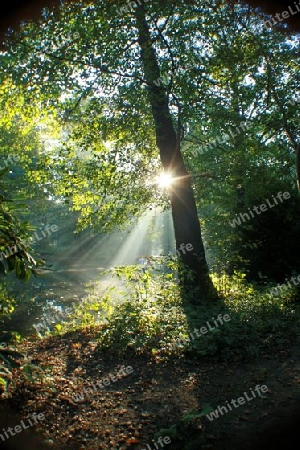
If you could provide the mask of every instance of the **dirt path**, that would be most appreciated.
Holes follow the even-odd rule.
[[[161,428],[169,430],[165,432],[171,439],[171,443],[164,448],[175,450],[206,450],[291,449],[299,448],[300,440],[296,421],[300,415],[300,354],[298,342],[294,347],[273,355],[266,354],[257,361],[247,362],[239,361],[227,363],[212,358],[199,361],[177,360],[166,363],[158,363],[150,358],[133,356],[129,353],[118,357],[98,351],[93,334],[85,333],[72,333],[64,337],[53,337],[44,341],[24,343],[24,348],[34,363],[46,368],[44,381],[32,385],[19,379],[14,397],[6,403],[17,410],[24,416],[33,410],[44,413],[46,419],[42,427],[46,444],[61,450],[140,450],[148,444],[154,449],[152,439],[157,439],[156,433],[162,434]],[[209,404],[214,408],[242,395],[244,391],[248,392],[258,384],[268,386],[268,391],[263,398],[257,398],[210,422],[206,417],[195,417],[185,423],[181,420],[184,415],[192,411],[200,412],[205,404]],[[122,366],[132,366],[132,373],[100,389],[96,388],[90,394],[83,389],[119,371]],[[85,394],[82,401],[73,400],[77,394]]]

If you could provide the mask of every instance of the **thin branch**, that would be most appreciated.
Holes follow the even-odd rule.
[[[172,73],[174,74],[177,68],[172,50],[162,31],[158,25],[156,19],[153,19],[153,21],[155,25],[155,27],[161,39],[164,43],[166,47],[171,60],[172,68]],[[172,87],[172,82],[171,80],[170,87]]]
[[[168,24],[171,18],[172,17],[173,17],[176,6],[174,3],[171,7],[171,10],[169,15],[166,20],[161,29],[162,34],[163,33],[167,27]]]
[[[246,25],[240,22],[242,26],[246,29],[246,31],[250,33],[252,37],[262,52],[267,64],[268,72],[268,85],[267,90],[270,95],[274,99],[280,113],[281,113],[283,121],[283,127],[289,140],[291,143],[296,153],[299,146],[295,137],[293,134],[291,129],[288,123],[288,119],[284,108],[282,103],[279,98],[275,89],[273,81],[273,72],[271,60],[273,55],[268,54],[265,49],[263,45],[257,37],[251,30],[247,29]]]

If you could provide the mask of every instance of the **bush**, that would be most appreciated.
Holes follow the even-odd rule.
[[[96,293],[92,294],[78,307],[69,323],[60,326],[62,332],[89,326],[95,327],[95,334],[100,348],[121,354],[129,349],[138,354],[153,354],[157,360],[173,357],[180,357],[187,355],[194,357],[215,355],[221,358],[231,358],[235,355],[241,357],[256,357],[268,347],[284,348],[295,339],[299,328],[297,320],[299,312],[291,301],[290,292],[286,291],[284,297],[271,297],[267,290],[245,282],[245,275],[236,274],[232,277],[227,276],[226,284],[227,288],[221,301],[198,306],[188,303],[182,294],[176,274],[175,266],[169,267],[170,272],[161,273],[151,269],[143,272],[135,266],[116,268],[115,273],[125,281],[124,290],[121,294],[124,298],[120,304],[120,297],[108,293],[99,300]],[[213,326],[213,318],[217,318],[219,314],[229,314],[230,320],[200,336],[191,338],[191,332],[206,325],[207,320]],[[225,284],[215,274],[213,278],[216,286]],[[91,314],[91,306],[98,311],[97,316]]]

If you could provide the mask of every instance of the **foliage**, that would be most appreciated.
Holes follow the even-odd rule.
[[[29,236],[29,232],[34,229],[26,222],[21,222],[18,216],[22,210],[23,206],[15,202],[8,195],[4,178],[7,171],[6,168],[0,175],[1,179],[0,184],[1,197],[0,202],[0,250],[1,254],[0,259],[0,273],[5,274],[8,272],[15,272],[16,277],[25,281],[29,279],[31,273],[36,274],[36,267],[43,262],[31,256],[34,252],[30,245],[26,240]]]
[[[247,278],[251,280],[259,280],[259,273],[265,278],[279,282],[283,282],[286,277],[291,277],[293,273],[299,273],[300,269],[300,262],[298,238],[300,230],[299,225],[300,214],[299,193],[292,188],[289,191],[291,194],[290,198],[277,206],[269,209],[261,214],[254,217],[250,222],[239,227],[237,233],[242,246],[239,250],[239,254],[245,262],[244,266],[247,270]],[[274,184],[272,191],[276,195],[277,192],[285,192],[286,186],[281,189]],[[257,205],[265,203],[265,198],[256,197]],[[236,262],[234,266],[238,267],[242,265]],[[270,196],[270,203],[275,204]]]
[[[241,358],[248,357],[257,357],[268,347],[283,348],[293,340],[299,331],[297,323],[299,316],[299,306],[293,302],[293,294],[288,290],[279,297],[271,296],[268,289],[248,283],[245,279],[245,274],[235,274],[232,278],[224,274],[222,280],[215,273],[213,277],[216,286],[222,288],[219,292],[223,297],[222,302],[198,306],[193,305],[182,297],[173,261],[160,261],[167,268],[165,273],[151,269],[144,271],[134,266],[116,268],[118,276],[122,274],[132,287],[119,292],[119,296],[109,293],[97,299],[97,294],[91,295],[75,312],[75,316],[67,323],[62,323],[61,333],[67,330],[93,326],[100,348],[119,353],[130,350],[138,354],[151,354],[158,360],[186,355],[191,357],[215,356],[222,359],[230,359],[234,356]],[[190,334],[195,328],[199,329],[209,323],[213,327],[213,320],[220,314],[229,314],[230,320],[204,335],[188,340]],[[91,312],[92,307],[100,313],[95,317]],[[120,303],[121,296],[125,297]]]
[[[14,369],[19,368],[21,364],[20,360],[24,359],[24,355],[13,348],[9,348],[9,347],[4,341],[0,346],[0,360],[2,361],[0,364],[0,386],[3,386],[0,389],[0,395],[6,390],[7,390],[9,386],[13,381],[13,377],[14,377],[13,373]]]
[[[278,274],[298,269],[297,244],[290,253],[290,245],[282,256],[274,234],[282,233],[281,222],[286,224],[290,242],[296,243],[297,227],[291,224],[298,221],[295,191],[295,155],[299,141],[297,132],[299,105],[296,90],[299,83],[299,66],[297,56],[298,37],[279,32],[275,27],[267,30],[261,19],[246,5],[215,4],[205,0],[198,5],[171,5],[160,1],[145,5],[148,23],[163,80],[168,96],[172,118],[177,127],[185,163],[193,175],[194,187],[211,266],[215,272],[242,270],[252,279],[257,276],[255,269],[278,280]],[[1,82],[3,94],[3,114],[0,121],[3,131],[3,149],[13,142],[18,142],[24,176],[23,192],[34,192],[44,205],[44,196],[63,202],[78,215],[78,228],[93,227],[104,232],[126,225],[146,208],[158,204],[169,205],[166,196],[157,189],[154,179],[161,169],[155,139],[155,131],[148,99],[149,89],[141,62],[140,50],[137,44],[138,34],[134,9],[124,15],[119,15],[117,5],[101,1],[91,5],[80,3],[62,5],[59,16],[51,10],[44,10],[41,23],[24,23],[19,33],[11,31],[5,51],[0,56],[3,67]],[[294,208],[278,209],[275,220],[264,223],[267,214],[233,229],[230,224],[234,217],[270,197],[276,187],[284,191],[294,191]],[[274,250],[273,267],[266,268],[266,256],[270,250]]]
[[[14,380],[17,374],[22,376],[28,383],[34,383],[44,378],[44,370],[40,367],[32,363],[26,356],[26,355],[19,351],[16,347],[20,341],[20,336],[16,333],[12,333],[11,335],[7,334],[0,337],[3,341],[0,345],[0,396],[3,392],[7,392],[11,384],[14,384]]]
[[[14,311],[16,303],[15,299],[11,297],[8,293],[6,289],[5,284],[1,284],[3,285],[0,285],[0,323],[5,317],[9,317],[12,312]]]
[[[77,3],[73,5],[64,4],[59,15],[46,9],[40,24],[24,23],[20,33],[12,32],[7,41],[7,51],[1,55],[3,66],[3,83],[12,84],[21,100],[15,103],[15,111],[30,103],[38,110],[43,123],[51,121],[46,155],[38,154],[36,180],[48,190],[52,190],[79,214],[79,227],[91,226],[106,232],[129,221],[152,203],[166,203],[166,198],[158,192],[153,180],[161,168],[155,144],[155,132],[148,101],[148,87],[145,81],[138,47],[135,11],[120,15],[116,4],[100,1],[92,5]],[[196,5],[177,5],[158,1],[146,5],[151,33],[161,72],[167,89],[172,117],[178,126],[184,158],[195,178],[195,190],[208,244],[220,266],[225,267],[233,255],[240,259],[240,268],[244,261],[240,251],[244,243],[229,226],[222,227],[235,214],[240,192],[262,195],[259,178],[266,190],[269,183],[262,183],[266,176],[273,180],[277,177],[295,179],[293,167],[299,104],[295,96],[299,80],[296,48],[297,38],[264,27],[261,19],[246,5],[228,5],[204,1]],[[229,134],[245,121],[248,129],[237,136]],[[227,142],[218,141],[225,133]],[[26,114],[37,117],[38,112]],[[216,139],[217,145],[209,146]]]
[[[231,8],[224,17],[217,17],[222,26],[216,27],[213,44],[215,53],[204,58],[204,68],[210,72],[211,96],[204,96],[201,100],[201,120],[194,120],[183,142],[183,150],[190,170],[194,176],[194,185],[211,266],[220,274],[224,270],[231,274],[236,270],[245,270],[251,280],[257,277],[259,271],[279,280],[278,273],[286,273],[287,266],[296,269],[297,265],[294,255],[299,254],[298,240],[291,238],[295,249],[290,253],[291,244],[285,242],[287,251],[280,255],[280,250],[285,247],[275,235],[284,235],[285,224],[289,235],[294,222],[298,222],[298,206],[296,189],[295,156],[298,142],[297,129],[299,110],[296,82],[299,78],[299,68],[296,55],[298,39],[278,33],[267,33],[261,28],[258,19],[249,15],[241,16],[238,8]],[[263,203],[279,191],[290,191],[295,199],[285,208],[274,209],[276,220],[272,223],[263,215],[235,228],[229,226],[235,216]],[[266,271],[267,253],[274,255],[269,261],[269,267]],[[287,79],[282,78],[282,73],[288,73]],[[237,35],[232,32],[233,28],[239,30]],[[262,225],[258,230],[257,221]]]
[[[37,257],[29,242],[29,238],[35,228],[30,225],[28,220],[29,204],[30,199],[35,196],[35,202],[40,196],[36,183],[38,176],[33,183],[33,175],[39,141],[36,129],[37,111],[33,106],[29,106],[16,86],[4,77],[1,87],[2,95],[0,101],[1,108],[0,117],[0,158],[1,162],[0,166],[0,271],[2,275],[13,271],[17,278],[27,281],[38,265],[42,263]],[[40,127],[43,122],[40,117]],[[35,203],[32,209],[37,208]]]
[[[8,193],[8,188],[9,182],[5,177],[9,169],[3,169],[0,174],[0,251],[1,255],[0,268],[0,272],[2,276],[10,272],[14,272],[16,277],[24,281],[28,281],[31,273],[36,274],[36,267],[43,262],[39,259],[35,259],[32,255],[34,252],[30,245],[26,240],[33,229],[28,222],[24,222],[20,220],[19,216],[23,210],[24,206],[12,198]],[[0,382],[1,386],[7,388],[9,384],[13,379],[13,369],[20,367],[20,359],[25,358],[22,354],[16,350],[5,346],[5,348],[0,348],[0,358],[3,362],[0,366]],[[14,310],[16,301],[8,295],[3,279],[0,285],[0,323],[6,317],[10,316]],[[15,341],[17,336],[15,333]]]

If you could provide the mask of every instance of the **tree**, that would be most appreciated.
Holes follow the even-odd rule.
[[[36,274],[36,268],[44,262],[36,254],[30,243],[30,238],[35,228],[29,223],[26,217],[28,213],[28,201],[38,190],[36,185],[30,181],[30,173],[33,169],[33,158],[38,146],[38,140],[33,126],[24,120],[27,112],[24,103],[24,98],[17,91],[15,86],[5,79],[1,86],[0,136],[0,271],[2,275],[9,273],[15,273],[16,277],[25,281],[29,279],[31,274]]]
[[[15,202],[8,195],[5,188],[5,181],[2,180],[0,186],[0,272],[2,275],[8,272],[15,272],[16,277],[22,280],[27,281],[30,277],[31,273],[36,274],[36,269],[43,261],[33,256],[34,252],[28,240],[29,233],[32,229],[29,224],[20,220],[18,214],[22,213],[22,207]],[[0,177],[3,178],[9,170],[0,171]]]
[[[131,5],[127,13],[119,14],[116,5],[100,1],[95,5],[76,4],[63,7],[59,14],[46,10],[43,14],[43,24],[25,24],[20,34],[12,33],[10,44],[2,59],[6,74],[29,91],[28,99],[39,98],[42,104],[53,107],[66,123],[67,134],[52,153],[48,171],[61,194],[73,208],[80,210],[82,223],[93,225],[98,222],[104,232],[113,224],[120,223],[139,213],[147,204],[160,198],[153,188],[144,188],[148,177],[157,175],[159,166],[155,144],[156,139],[163,168],[174,175],[170,201],[177,244],[190,242],[195,250],[195,255],[188,254],[183,257],[193,271],[204,295],[210,289],[210,284],[197,212],[207,199],[217,201],[212,192],[206,197],[199,180],[222,178],[222,170],[226,172],[227,196],[232,205],[246,204],[245,182],[244,175],[248,164],[257,158],[267,164],[267,158],[258,154],[263,145],[254,145],[255,140],[261,141],[268,133],[265,76],[259,70],[262,60],[261,48],[253,44],[253,35],[261,34],[265,42],[277,34],[264,28],[262,19],[256,19],[248,7],[240,5],[233,7],[204,0],[198,5],[176,5],[173,1]],[[187,139],[195,132],[201,146],[205,145],[207,137],[217,138],[229,127],[241,127],[244,122],[253,120],[255,124],[253,131],[243,129],[243,134],[227,143],[228,158],[212,155],[212,166],[201,173],[207,161],[205,156],[200,161],[186,150]],[[284,39],[274,40],[274,48],[288,47]],[[217,187],[224,192],[222,181]],[[83,161],[83,154],[91,155]],[[291,96],[290,85],[286,92]],[[279,82],[273,76],[272,83]],[[194,172],[191,177],[187,168]],[[251,148],[244,151],[250,142]]]
[[[186,252],[182,257],[183,263],[196,275],[192,284],[200,286],[204,295],[208,295],[211,289],[208,266],[206,261],[200,226],[190,176],[186,169],[180,149],[180,128],[175,131],[170,110],[165,86],[156,86],[154,82],[159,79],[161,74],[151,37],[144,7],[140,5],[137,7],[136,14],[138,34],[138,40],[141,51],[141,61],[143,65],[146,82],[148,86],[148,95],[155,126],[156,142],[160,152],[161,161],[165,171],[170,174],[173,180],[171,184],[171,204],[177,249],[188,242],[193,246],[193,252]],[[185,284],[189,284],[189,280],[185,279]]]
[[[195,181],[197,199],[202,196],[201,213],[205,238],[218,270],[224,269],[230,273],[234,270],[245,270],[252,279],[258,278],[260,269],[265,275],[278,279],[278,273],[287,274],[286,267],[296,267],[298,248],[296,242],[297,228],[292,222],[298,222],[297,195],[295,191],[295,165],[296,155],[298,110],[297,86],[299,82],[299,65],[297,61],[297,37],[284,34],[275,29],[271,31],[262,27],[259,19],[236,8],[228,11],[228,15],[218,18],[219,27],[215,34],[216,49],[213,59],[209,62],[211,79],[215,81],[217,94],[206,97],[202,104],[202,121],[198,120],[193,123],[184,141],[184,156],[190,170],[201,174]],[[280,191],[289,191],[293,199],[284,205],[243,223],[232,228],[233,219],[240,214],[249,213],[248,209],[260,204]],[[282,246],[284,230],[288,233],[291,244],[285,243],[283,251]],[[270,259],[270,250],[274,256]]]
[[[82,59],[93,58],[88,64],[82,63],[77,56],[74,65],[69,56],[70,42],[59,39],[56,33],[66,36],[71,36],[70,25],[65,19],[71,13],[79,25],[80,10],[71,7],[62,13],[62,19],[61,23],[48,22],[48,36],[42,37],[38,29],[36,35],[32,34],[30,38],[21,40],[20,45],[24,52],[29,56],[34,45],[40,45],[39,55],[46,58],[46,66],[34,66],[35,61],[28,61],[27,70],[36,72],[46,81],[40,92],[57,95],[64,88],[70,90],[72,99],[78,94],[79,101],[88,100],[88,96],[97,96],[97,90],[94,85],[101,78],[101,87],[106,91],[110,90],[109,81],[116,87],[115,77],[124,84],[118,90],[126,95],[127,99],[126,108],[131,104],[136,111],[142,106],[142,114],[149,122],[149,113],[144,90],[142,93],[143,105],[133,91],[138,82],[139,96],[142,87],[146,85],[154,123],[157,144],[159,148],[162,163],[165,170],[172,173],[173,181],[171,191],[171,205],[173,217],[176,243],[179,248],[181,244],[191,243],[193,251],[182,254],[183,263],[187,265],[194,275],[192,284],[200,286],[204,296],[208,294],[212,287],[209,277],[197,211],[189,174],[186,169],[180,150],[180,135],[174,124],[175,116],[170,111],[171,105],[168,100],[167,88],[163,86],[156,86],[154,82],[160,77],[161,71],[151,43],[152,39],[149,27],[147,22],[145,4],[137,9],[137,14],[129,14],[127,20],[129,24],[135,16],[136,20],[137,33],[136,38],[131,31],[126,32],[126,26],[116,37],[116,41],[125,41],[127,51],[131,49],[134,42],[139,43],[141,51],[139,59],[134,48],[134,68],[129,59],[118,54],[104,65],[100,60],[99,53],[91,55],[84,54],[80,48]],[[96,7],[82,7],[83,14],[87,17],[96,19],[100,33],[99,37],[90,30],[90,38],[94,40],[94,45],[101,46],[100,39],[104,38],[112,49],[115,44],[115,40],[110,34],[111,24],[107,25],[102,17],[103,11],[103,3]],[[120,108],[120,101],[110,102],[106,99],[98,105],[98,109],[109,104],[110,110]],[[125,63],[133,74],[121,74],[119,66]],[[50,69],[48,62],[55,62],[56,68]],[[50,12],[45,12],[45,19],[52,18]],[[77,76],[84,80],[84,85],[78,83]],[[144,74],[138,76],[136,72],[141,70],[142,65]],[[24,32],[31,34],[30,27],[25,27]],[[33,84],[25,75],[25,84]],[[127,78],[132,79],[134,86],[128,84]],[[115,8],[111,5],[108,10],[115,13]],[[94,70],[92,83],[88,80]],[[173,5],[167,5],[168,10],[173,9]],[[78,26],[75,31],[81,35]],[[159,16],[159,8],[154,12]],[[55,74],[61,73],[58,79]],[[77,108],[71,108],[72,112]]]

